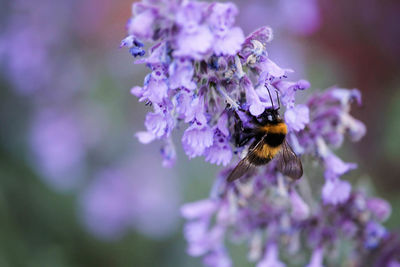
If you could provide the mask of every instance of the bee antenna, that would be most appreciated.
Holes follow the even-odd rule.
[[[271,102],[273,111],[274,109],[275,111],[274,105],[270,91],[267,85],[265,83],[265,88],[266,86]]]
[[[280,108],[280,100],[279,95],[277,90],[275,90],[277,99],[278,101],[278,109],[277,110],[281,109]]]

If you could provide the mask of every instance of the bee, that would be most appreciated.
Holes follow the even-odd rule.
[[[271,109],[267,109],[257,118],[252,115],[252,121],[253,127],[249,128],[243,128],[241,121],[237,115],[237,118],[240,123],[235,125],[236,139],[236,146],[243,146],[251,140],[254,140],[249,147],[246,155],[231,172],[227,178],[228,183],[234,181],[240,178],[251,170],[258,166],[266,165],[275,157],[277,161],[277,169],[285,175],[297,180],[302,176],[303,170],[301,161],[294,152],[286,140],[287,132],[287,126],[284,121],[280,118],[278,110],[273,108]]]

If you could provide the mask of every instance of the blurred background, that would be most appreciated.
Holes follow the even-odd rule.
[[[143,146],[133,137],[135,132],[144,129],[143,122],[148,108],[129,93],[131,86],[142,84],[146,71],[145,66],[135,65],[127,50],[118,48],[121,39],[125,37],[125,24],[131,13],[132,0],[57,0],[0,0],[0,250],[0,266],[201,266],[201,261],[185,255],[185,242],[181,233],[183,222],[179,215],[179,206],[184,203],[206,198],[218,168],[206,163],[200,158],[189,161],[178,146],[178,161],[173,169],[165,169],[161,166],[160,143]],[[363,107],[353,107],[353,114],[367,124],[368,133],[361,142],[354,144],[346,143],[339,153],[345,161],[357,162],[360,168],[346,177],[354,184],[367,185],[374,193],[387,199],[392,205],[394,212],[385,225],[394,232],[400,229],[400,82],[400,2],[393,0],[301,0],[249,0],[236,2],[241,11],[236,23],[248,34],[257,27],[268,25],[274,28],[275,38],[269,49],[270,57],[281,66],[293,68],[296,72],[291,78],[307,78],[315,91],[335,85],[350,88],[359,88],[363,95]],[[236,266],[246,266],[245,247],[232,246]],[[175,138],[179,144],[180,133],[175,133]]]

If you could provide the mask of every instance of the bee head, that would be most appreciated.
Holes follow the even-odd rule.
[[[261,114],[261,118],[264,123],[268,123],[272,124],[277,123],[282,121],[280,117],[279,113],[277,109],[266,109],[262,115]]]

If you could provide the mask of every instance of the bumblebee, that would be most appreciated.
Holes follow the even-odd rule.
[[[253,116],[251,122],[254,127],[244,128],[240,120],[237,115],[237,122],[235,125],[235,141],[237,146],[245,146],[249,141],[254,140],[249,147],[247,154],[237,165],[231,172],[227,178],[228,183],[240,178],[251,170],[258,166],[266,165],[275,157],[277,161],[277,169],[282,173],[294,179],[298,179],[303,175],[303,170],[301,161],[294,152],[286,140],[287,130],[287,126],[284,121],[280,118],[278,109],[267,109],[257,118]]]

